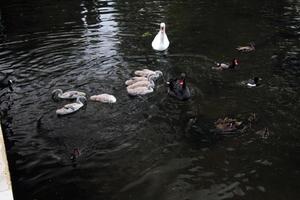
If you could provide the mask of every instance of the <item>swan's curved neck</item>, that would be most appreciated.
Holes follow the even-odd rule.
[[[164,31],[161,31],[160,34],[160,39],[162,43],[164,40]]]
[[[82,98],[80,97],[76,99],[76,103],[83,104],[84,104],[84,101],[81,101]]]

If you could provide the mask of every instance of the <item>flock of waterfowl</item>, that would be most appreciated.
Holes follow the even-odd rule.
[[[134,76],[125,82],[127,93],[131,96],[139,96],[148,94],[153,92],[155,87],[155,81],[160,77],[164,75],[160,70],[154,71],[147,69],[139,70],[134,72]],[[75,100],[75,102],[66,104],[63,107],[56,110],[56,115],[65,115],[73,113],[77,111],[84,106],[87,102],[86,94],[84,92],[74,91],[68,91],[64,92],[60,89],[56,89],[52,91],[52,98],[56,101],[60,99],[71,100]],[[173,97],[177,98],[179,100],[186,100],[191,97],[191,93],[189,88],[186,82],[186,74],[182,72],[180,78],[174,78],[167,81],[166,84],[168,88],[168,94]],[[167,36],[166,31],[166,27],[165,23],[161,23],[159,31],[152,41],[152,49],[159,51],[163,51],[168,48],[170,43]],[[232,130],[239,126],[241,122],[239,122],[234,119],[224,118],[226,119],[219,119],[215,124],[216,128],[223,130]],[[96,101],[104,103],[116,103],[116,97],[110,94],[100,94],[98,95],[94,95],[89,98],[92,101]],[[239,65],[239,61],[237,58],[233,58],[230,64],[220,63],[216,63],[216,66],[212,67],[213,70],[222,70],[233,69]],[[12,91],[12,81],[7,79],[9,75],[3,75],[3,77],[0,77],[0,85],[1,89],[7,87]],[[245,52],[250,52],[255,50],[254,43],[250,43],[249,46],[240,46],[236,48],[238,51]],[[256,87],[261,79],[259,77],[255,77],[249,81],[245,84],[249,87]]]

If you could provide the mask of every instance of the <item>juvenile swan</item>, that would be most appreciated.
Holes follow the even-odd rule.
[[[133,96],[144,95],[150,93],[152,93],[154,91],[152,87],[148,86],[150,87],[139,87],[131,89],[127,87],[127,91],[129,95]]]
[[[104,103],[114,103],[116,102],[116,98],[112,95],[108,94],[102,94],[98,95],[94,95],[90,97],[90,100],[94,101],[98,101]]]
[[[166,50],[169,46],[169,42],[170,43],[167,36],[165,29],[165,23],[161,23],[160,25],[160,29],[159,31],[152,42],[152,47],[153,49],[158,51],[162,51]]]
[[[86,100],[87,101],[85,97],[83,96],[78,96],[75,103],[72,103],[64,105],[65,106],[61,108],[56,110],[56,114],[59,115],[65,115],[73,113],[77,111],[86,104]]]
[[[152,74],[157,76],[158,77],[162,75],[163,74],[162,72],[158,70],[154,71],[148,69],[144,69],[142,70],[138,70],[134,72],[135,75],[143,77],[148,77],[149,75],[153,75]]]
[[[132,78],[126,81],[125,84],[126,85],[128,86],[140,81],[146,81],[149,79],[145,77],[132,77]]]
[[[63,93],[64,92],[60,89],[56,89],[52,91],[52,98],[55,100],[59,99],[57,98],[64,99],[75,99],[80,96],[85,96],[87,95],[83,92],[75,91],[67,91]]]
[[[144,80],[136,82],[126,87],[129,89],[132,89],[140,87],[150,87],[154,88],[155,86],[155,84],[153,80],[157,78],[158,77],[154,74],[150,74],[147,79],[148,80]]]

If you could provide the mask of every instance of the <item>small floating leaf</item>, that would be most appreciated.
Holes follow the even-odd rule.
[[[146,37],[151,36],[153,35],[149,32],[144,32],[146,33],[143,33],[142,37]]]

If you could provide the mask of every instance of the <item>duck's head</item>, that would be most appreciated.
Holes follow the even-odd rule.
[[[163,33],[165,33],[165,23],[161,23],[160,26],[160,31]]]
[[[255,84],[259,84],[257,83],[262,80],[262,79],[258,77],[254,77],[253,80]]]
[[[232,61],[232,63],[231,63],[233,67],[240,65],[239,64],[239,60],[236,58],[235,57]]]
[[[178,81],[180,85],[184,88],[186,85],[186,74],[185,73],[181,73],[180,79]]]

